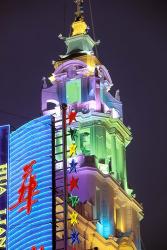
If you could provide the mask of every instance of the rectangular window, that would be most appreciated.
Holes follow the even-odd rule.
[[[96,219],[100,222],[101,207],[100,191],[100,190],[97,186],[96,188],[96,216],[97,218]]]
[[[114,218],[115,222],[115,225],[118,232],[122,232],[126,231],[124,229],[125,224],[124,221],[123,213],[124,215],[124,210],[120,207],[116,205],[115,209],[114,213],[115,212]]]
[[[90,141],[90,129],[83,129],[82,131],[81,129],[80,140],[80,146],[83,154],[88,155],[90,155],[91,148]]]
[[[75,79],[73,80],[67,81],[66,86],[66,92],[67,104],[73,104],[71,103],[81,102],[81,79]]]

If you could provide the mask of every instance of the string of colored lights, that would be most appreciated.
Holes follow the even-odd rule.
[[[68,201],[74,209],[76,207],[79,202],[79,197],[72,194],[73,190],[75,189],[79,189],[78,183],[79,179],[77,176],[77,163],[74,157],[76,156],[77,152],[77,146],[75,141],[76,131],[71,125],[74,122],[76,122],[76,112],[73,110],[72,110],[69,115],[68,119],[69,119],[70,132],[71,136],[71,143],[69,147],[69,154],[70,158],[69,169],[69,175],[71,175],[69,188],[70,194]],[[76,249],[75,246],[80,243],[79,238],[79,233],[76,228],[76,226],[78,223],[78,213],[75,211],[73,211],[70,215],[70,221],[72,229],[71,232],[71,239],[72,249],[74,250]]]

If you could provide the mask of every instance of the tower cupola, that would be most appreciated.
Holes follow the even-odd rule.
[[[64,40],[65,44],[66,44],[67,50],[65,55],[61,55],[60,58],[63,59],[70,57],[76,57],[76,55],[84,55],[82,54],[90,55],[94,55],[94,50],[93,52],[94,47],[100,43],[100,41],[97,41],[97,42],[92,39],[88,33],[88,30],[89,28],[85,21],[83,13],[84,13],[82,8],[84,0],[74,0],[77,6],[77,10],[75,13],[75,19],[71,26],[71,30],[70,35],[69,37],[63,37],[61,33],[59,36],[59,38],[63,40]]]

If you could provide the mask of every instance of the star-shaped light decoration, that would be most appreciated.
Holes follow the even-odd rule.
[[[79,197],[77,196],[73,196],[71,193],[71,196],[69,198],[69,202],[71,203],[72,207],[75,207],[79,202]]]
[[[71,215],[70,213],[71,225],[75,226],[74,225],[78,223],[78,218],[77,220],[78,215],[79,214],[74,211]]]
[[[79,178],[74,178],[72,175],[72,179],[70,181],[70,191],[71,191],[75,188],[79,189],[78,184],[78,182]]]
[[[76,154],[76,148],[77,148],[76,144],[72,143],[74,144],[71,144],[69,148],[70,152],[69,151],[70,157]]]
[[[77,232],[74,228],[71,233],[71,238],[72,244],[74,244],[78,243],[78,245],[80,241],[79,240],[79,232]]]
[[[70,167],[69,173],[75,172],[76,174],[77,172],[77,171],[76,167],[78,163],[73,159],[72,160],[70,164],[69,163]]]
[[[77,132],[77,129],[70,128],[70,133],[72,142],[73,141],[75,141]]]
[[[72,110],[69,114],[68,119],[69,117],[69,125],[74,121],[76,121],[76,117],[77,113],[76,114],[75,110]]]

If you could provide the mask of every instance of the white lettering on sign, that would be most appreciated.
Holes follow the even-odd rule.
[[[6,244],[6,236],[3,235],[6,235],[6,223],[7,225],[6,218],[6,208],[1,210],[0,211],[0,246],[1,250],[3,247],[5,250]],[[3,197],[4,193],[6,193],[7,189],[7,164],[2,164],[4,165],[0,165],[0,198]]]

